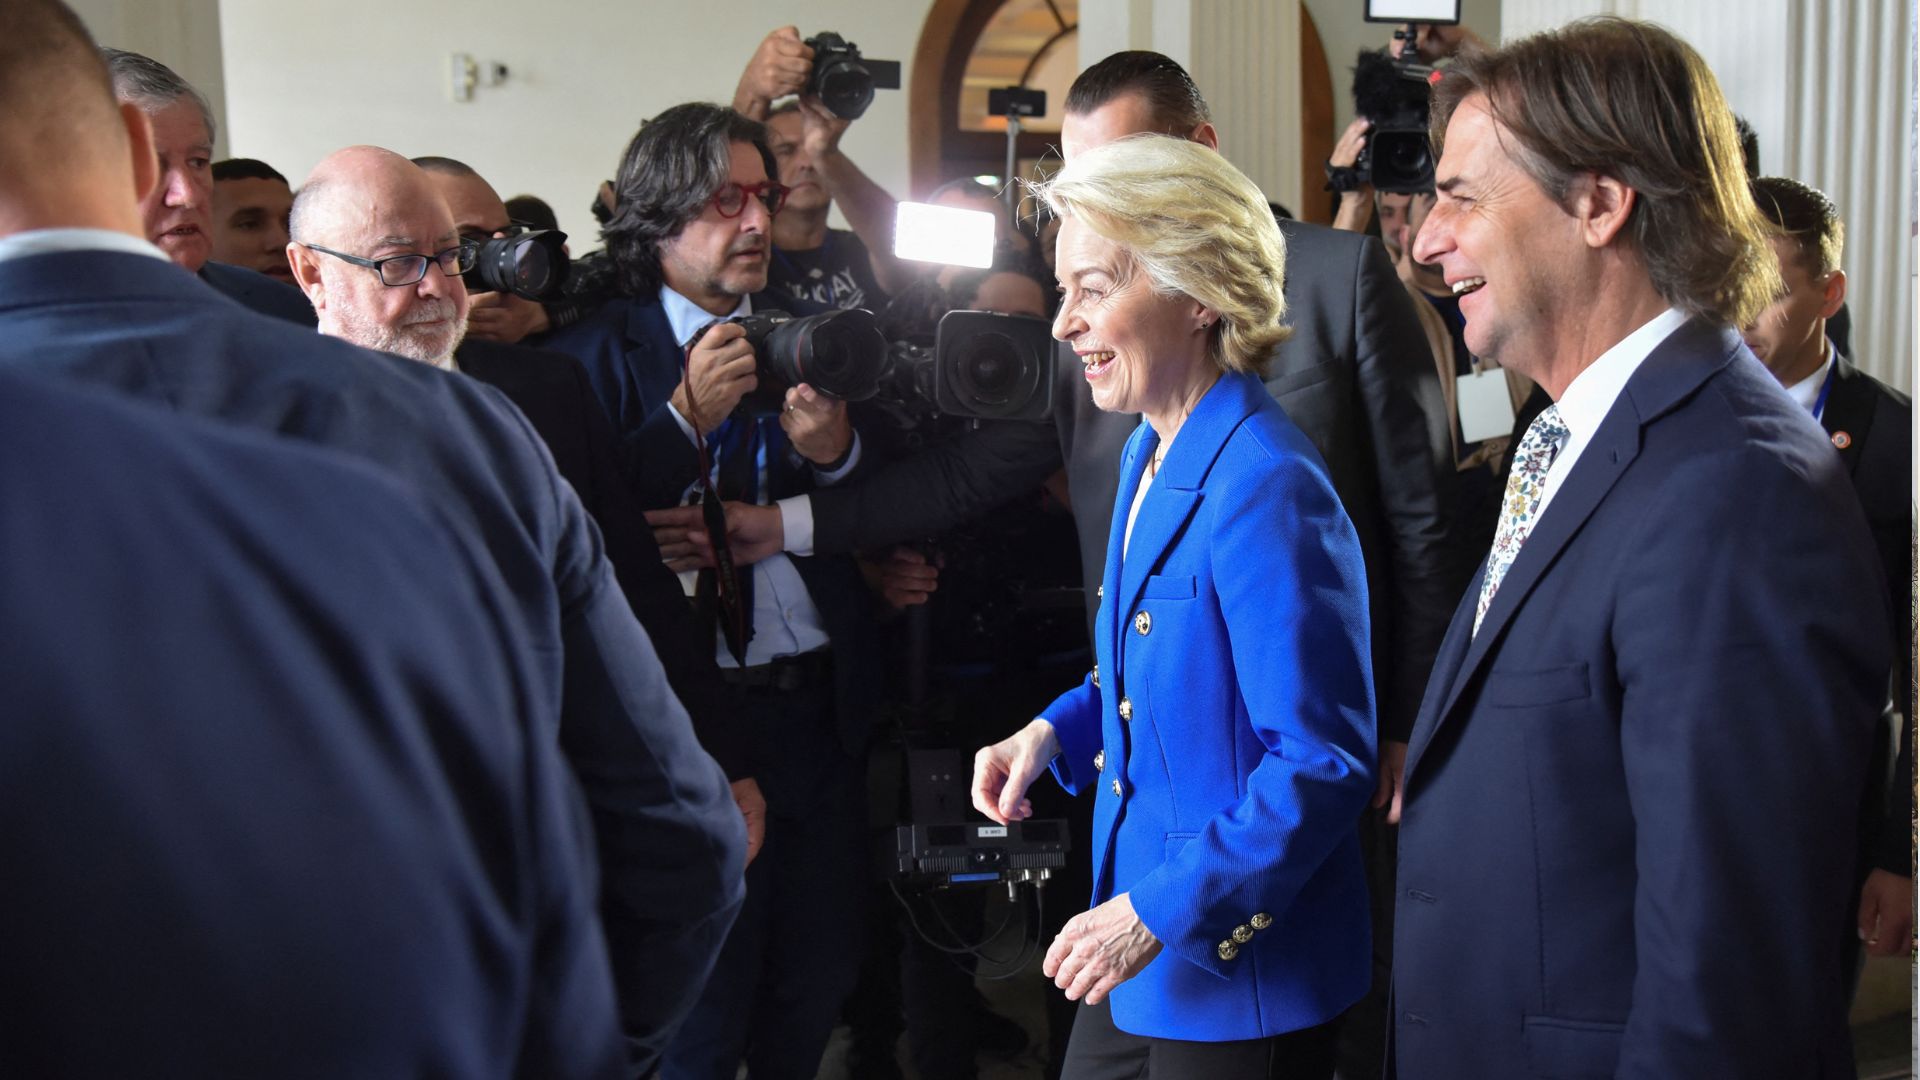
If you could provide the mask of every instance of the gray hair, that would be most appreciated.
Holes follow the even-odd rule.
[[[101,52],[111,76],[116,97],[123,102],[129,102],[150,113],[169,107],[182,98],[190,99],[200,112],[211,144],[216,136],[216,123],[208,100],[189,83],[164,64],[142,54],[103,46]]]

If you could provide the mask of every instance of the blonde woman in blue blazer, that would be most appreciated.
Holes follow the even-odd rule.
[[[1036,192],[1063,221],[1056,253],[1063,304],[1053,332],[1079,355],[1095,405],[1145,417],[1124,451],[1096,625],[1094,671],[1019,733],[978,753],[972,794],[978,810],[1003,823],[1031,813],[1025,791],[1047,765],[1069,792],[1094,792],[1092,908],[1069,922],[1047,952],[1044,971],[1081,1004],[1067,1054],[1065,1077],[1327,1078],[1333,1070],[1332,1020],[1363,994],[1369,979],[1367,896],[1354,826],[1373,792],[1374,712],[1364,572],[1357,538],[1316,453],[1258,381],[1262,363],[1282,337],[1284,244],[1260,190],[1211,149],[1176,138],[1148,134],[1081,152]]]

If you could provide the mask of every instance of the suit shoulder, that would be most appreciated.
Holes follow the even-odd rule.
[[[1313,445],[1277,404],[1268,398],[1241,422],[1226,442],[1218,462],[1233,473],[1259,473],[1294,481],[1302,469],[1325,482],[1325,466]]]
[[[584,370],[579,361],[569,354],[550,348],[476,340],[471,340],[462,344],[458,353],[460,368],[477,377],[492,383],[498,377],[517,375],[537,382],[572,383],[584,378]]]
[[[531,347],[577,355],[583,347],[593,347],[605,341],[619,340],[628,322],[630,314],[639,302],[628,296],[615,296],[605,301],[574,324],[551,332],[527,344]]]
[[[1357,259],[1366,249],[1370,237],[1364,234],[1285,218],[1278,223],[1290,255],[1294,253],[1311,253],[1318,257]]]

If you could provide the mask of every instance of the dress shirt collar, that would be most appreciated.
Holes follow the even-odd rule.
[[[25,231],[0,238],[0,261],[36,255],[85,251],[107,251],[146,255],[169,262],[163,251],[144,239],[113,230],[90,228],[50,228]]]
[[[676,343],[684,348],[688,341],[702,328],[716,320],[750,314],[752,310],[750,297],[743,296],[736,307],[729,315],[717,317],[670,287],[663,285],[660,290],[659,299]]]
[[[1786,393],[1803,409],[1811,413],[1817,403],[1820,390],[1835,362],[1837,351],[1828,343],[1823,342],[1827,353],[1826,361],[1806,378],[1786,388]]]
[[[1594,434],[1637,369],[1662,342],[1687,321],[1687,314],[1678,308],[1670,308],[1631,333],[1605,352],[1570,382],[1557,402],[1560,418],[1569,431],[1569,443],[1583,443]]]

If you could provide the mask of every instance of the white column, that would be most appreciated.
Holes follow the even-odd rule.
[[[1832,197],[1848,227],[1846,255],[1854,360],[1861,368],[1896,387],[1911,388],[1916,309],[1914,299],[1915,167],[1912,142],[1915,129],[1914,7],[1904,0],[1700,0],[1656,4],[1639,0],[1503,0],[1502,40],[1553,27],[1580,16],[1606,13],[1649,18],[1672,29],[1698,49],[1715,74],[1733,111],[1747,118],[1760,138],[1762,173],[1798,179]]]
[[[1847,226],[1844,266],[1848,273],[1854,361],[1865,370],[1894,386],[1911,390],[1913,383],[1915,182],[1911,140],[1915,129],[1915,74],[1912,62],[1913,7],[1895,0],[1850,3],[1827,0],[1790,0],[1783,73],[1788,86],[1779,171],[1821,190],[1833,200]]]
[[[220,31],[220,0],[68,0],[98,44],[138,52],[166,64],[204,95],[212,108],[217,128],[214,158],[226,157],[227,133],[224,69]]]
[[[1262,188],[1269,199],[1298,207],[1301,197],[1298,162],[1300,147],[1299,0],[1130,0],[1082,5],[1080,39],[1082,69],[1121,48],[1148,49],[1164,53],[1187,68],[1207,100],[1221,136],[1223,153]]]

